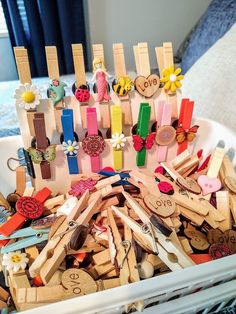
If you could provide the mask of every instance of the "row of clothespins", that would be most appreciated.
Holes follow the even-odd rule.
[[[133,85],[142,98],[150,104],[151,108],[151,120],[155,121],[155,110],[152,97],[156,94],[158,90],[165,94],[166,101],[172,105],[172,117],[177,117],[177,103],[176,90],[180,88],[183,75],[180,75],[181,69],[174,69],[173,56],[173,49],[171,43],[164,43],[162,47],[157,47],[156,52],[160,74],[160,78],[155,74],[151,74],[147,43],[139,43],[134,49],[137,77],[134,82],[130,78],[127,73],[125,63],[123,44],[114,44],[113,49],[115,72],[115,79],[112,84],[112,88],[119,98],[122,110],[123,121],[124,125],[132,125],[132,113],[128,94],[131,90]],[[14,49],[17,67],[21,86],[16,92],[15,96],[17,100],[16,103],[26,110],[29,121],[29,128],[32,136],[33,135],[32,118],[32,112],[36,112],[40,100],[40,96],[36,87],[32,85],[30,69],[27,51],[24,47],[15,47]],[[102,127],[106,128],[110,127],[110,111],[107,103],[110,99],[109,88],[107,80],[110,76],[106,71],[103,44],[93,45],[93,80],[95,83],[94,90],[97,94],[97,100],[100,104],[100,114],[107,118],[102,120]],[[72,88],[73,93],[81,106],[82,127],[86,129],[86,108],[89,104],[90,94],[89,86],[86,80],[86,76],[84,63],[83,48],[81,44],[74,44],[72,47],[76,81]],[[65,84],[60,81],[59,67],[56,47],[52,46],[46,47],[46,55],[48,70],[48,76],[52,80],[48,90],[48,95],[52,100],[55,111],[60,111],[65,107],[65,103],[63,99],[65,95]],[[61,133],[62,129],[60,115],[55,112],[55,118],[57,130]]]
[[[138,167],[145,166],[147,151],[153,148],[154,144],[158,145],[156,162],[161,162],[166,160],[168,148],[173,142],[178,141],[177,155],[181,153],[188,147],[188,143],[192,141],[196,136],[198,126],[191,127],[192,114],[194,103],[187,99],[183,99],[181,105],[179,119],[176,123],[171,124],[171,105],[164,102],[159,102],[157,106],[157,121],[150,127],[151,106],[147,103],[141,103],[140,106],[137,124],[131,130],[132,134],[134,153],[136,150],[136,164]],[[79,174],[78,162],[80,145],[86,155],[90,155],[91,172],[99,172],[101,169],[101,162],[102,154],[108,143],[104,139],[98,127],[97,113],[96,108],[90,107],[86,107],[87,130],[84,139],[80,142],[74,126],[73,109],[63,109],[61,117],[62,128],[62,132],[60,136],[62,150],[66,156],[68,164],[68,170],[69,174]],[[33,123],[35,136],[32,138],[31,145],[28,151],[33,163],[40,164],[42,179],[51,179],[50,163],[56,159],[57,150],[55,145],[50,143],[46,133],[47,128],[45,124],[44,113],[34,113]],[[122,129],[122,110],[120,105],[111,105],[109,108],[111,112],[111,129],[107,129],[107,136],[109,139],[112,150],[111,159],[113,158],[113,170],[123,170],[123,162],[127,148],[127,139]]]

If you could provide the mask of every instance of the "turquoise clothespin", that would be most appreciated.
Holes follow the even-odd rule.
[[[50,228],[40,229],[34,229],[30,227],[26,228],[24,228],[13,233],[8,237],[4,237],[3,235],[0,235],[0,240],[16,239],[19,238],[24,237],[25,239],[20,240],[16,242],[10,244],[2,248],[1,249],[1,254],[7,253],[18,250],[34,245],[38,244],[46,240],[48,240],[48,235]]]

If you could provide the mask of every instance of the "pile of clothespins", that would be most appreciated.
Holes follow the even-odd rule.
[[[78,175],[78,180],[71,183],[71,188],[66,195],[52,196],[48,187],[36,192],[32,187],[25,187],[24,172],[20,167],[17,171],[18,180],[16,191],[6,199],[1,195],[0,200],[1,206],[0,219],[1,269],[0,308],[24,310],[54,302],[128,284],[223,257],[236,253],[236,234],[233,228],[236,218],[236,174],[231,161],[232,151],[225,152],[224,148],[216,147],[206,159],[202,160],[202,152],[192,156],[187,149],[172,160],[158,164],[154,173],[144,170],[135,170],[117,173],[108,167],[90,176]],[[140,300],[127,306],[126,311],[133,309],[141,311],[144,307],[144,302]]]

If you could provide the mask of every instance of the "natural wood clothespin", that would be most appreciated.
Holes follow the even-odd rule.
[[[48,76],[52,81],[48,91],[49,91],[49,96],[52,100],[54,108],[54,114],[56,126],[58,133],[62,133],[61,116],[61,109],[65,107],[64,100],[63,101],[64,93],[64,88],[65,84],[64,83],[60,81],[60,77],[58,59],[57,50],[56,46],[47,46],[45,47],[46,55],[48,74]]]
[[[151,121],[155,121],[155,109],[153,97],[156,92],[158,91],[160,82],[159,77],[155,74],[151,74],[150,63],[149,58],[148,47],[147,43],[138,43],[138,45],[134,47],[134,51],[136,67],[136,71],[138,76],[135,80],[135,87],[138,92],[141,96],[145,98],[145,102],[149,103],[151,107],[151,112],[150,119]]]
[[[157,61],[159,70],[160,78],[164,77],[163,76],[163,70],[171,66],[174,66],[173,48],[171,42],[164,42],[162,47],[157,47],[155,48]],[[178,117],[177,98],[176,93],[166,93],[163,88],[161,93],[165,94],[167,103],[171,104],[172,110],[172,118],[176,118]]]
[[[220,221],[219,229],[223,232],[232,228],[231,219],[230,207],[229,202],[229,192],[227,191],[218,191],[220,192],[216,192],[216,195],[217,209],[225,218],[225,220],[221,222]]]
[[[118,96],[120,100],[122,111],[122,120],[125,126],[126,125],[132,125],[132,114],[131,107],[128,93],[130,88],[131,90],[133,83],[129,77],[127,75],[125,61],[123,44],[121,43],[116,43],[118,44],[113,44],[113,53],[115,72],[116,79],[116,83],[114,87],[113,88],[115,92]]]
[[[14,47],[14,52],[17,68],[19,79],[21,84],[32,84],[30,68],[29,62],[27,49],[23,47]],[[36,111],[36,109],[31,109],[26,111],[27,113],[27,118],[29,129],[30,135],[33,136],[35,135],[34,131],[33,122],[34,114]]]
[[[110,128],[110,113],[109,102],[105,101],[107,102],[103,102],[99,104],[100,108],[101,124],[102,128]],[[93,58],[99,59],[102,61],[104,68],[105,66],[104,49],[102,44],[95,44],[92,46],[93,50]],[[105,73],[104,74],[105,76]],[[108,91],[107,92],[108,94]]]
[[[84,61],[83,47],[82,44],[72,44],[72,50],[75,73],[76,81],[76,86],[74,86],[74,92],[75,96],[80,103],[80,114],[81,116],[82,128],[86,129],[87,127],[86,108],[87,110],[89,102],[90,94],[89,87],[86,80],[86,77]]]

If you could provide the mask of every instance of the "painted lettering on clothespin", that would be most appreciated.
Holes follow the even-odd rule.
[[[147,103],[141,103],[140,106],[138,121],[136,134],[132,134],[134,144],[134,148],[137,152],[136,162],[137,166],[143,166],[145,165],[146,155],[146,150],[148,150],[152,148],[154,143],[155,136],[154,132],[149,134],[149,124],[150,120],[151,108],[149,104]]]
[[[16,100],[16,106],[26,110],[27,118],[29,129],[30,135],[35,136],[33,123],[34,114],[36,111],[36,107],[39,105],[41,97],[40,93],[37,87],[32,84],[31,77],[30,68],[27,50],[23,47],[20,48],[15,46],[14,51],[17,68],[20,81],[20,86],[16,90],[14,96]]]
[[[35,113],[33,121],[34,128],[35,132],[35,136],[32,140],[31,142],[31,146],[28,150],[30,156],[34,164],[40,164],[42,179],[49,179],[51,178],[51,174],[50,163],[55,160],[56,156],[56,145],[50,145],[50,142],[46,135],[46,130],[44,117],[44,113]]]
[[[109,128],[110,126],[110,113],[109,102],[111,99],[108,89],[109,89],[109,85],[107,81],[107,78],[111,76],[106,72],[103,45],[101,44],[96,44],[94,45],[93,46],[93,72],[94,74],[92,80],[97,82],[96,83],[95,89],[97,93],[97,102],[99,102],[100,106],[100,110],[101,122],[102,128]]]
[[[199,126],[195,125],[191,127],[192,115],[193,113],[194,103],[193,101],[189,101],[189,99],[182,99],[179,116],[178,123],[176,130],[176,140],[178,144],[178,148],[177,153],[178,155],[188,148],[188,142],[192,142],[195,139],[197,131],[199,127]]]
[[[62,124],[63,134],[62,148],[67,158],[68,166],[70,175],[71,174],[77,174],[79,173],[77,156],[78,156],[78,148],[79,150],[78,138],[77,134],[74,132],[73,111],[72,109],[63,109],[62,112],[61,120]]]
[[[54,108],[54,114],[57,131],[60,133],[62,132],[61,119],[61,109],[65,107],[63,97],[64,99],[65,93],[65,89],[64,89],[66,85],[65,83],[60,81],[59,67],[58,60],[57,50],[56,46],[45,46],[47,64],[48,74],[49,77],[52,81],[49,86],[48,91],[48,97],[52,100]]]
[[[155,109],[154,102],[152,98],[159,89],[160,84],[160,80],[157,74],[151,74],[149,58],[148,50],[148,46],[147,43],[138,43],[137,48],[134,48],[137,75],[138,75],[134,83],[136,89],[139,94],[145,98],[149,98],[147,100],[151,107],[150,119],[151,121],[155,121]]]
[[[90,157],[91,164],[91,168],[92,172],[99,172],[101,168],[100,167],[100,153],[101,155],[105,148],[105,142],[102,136],[99,134],[97,118],[96,108],[87,108],[86,113],[87,125],[88,131],[86,136],[83,140],[82,143],[82,147],[85,153],[89,155]]]
[[[72,87],[72,91],[74,94],[76,98],[80,103],[80,110],[82,126],[85,130],[87,127],[86,109],[87,109],[90,97],[90,91],[88,83],[87,85],[86,77],[84,59],[83,48],[82,44],[72,44],[72,50],[73,58],[75,73],[76,81],[73,85]]]
[[[131,107],[128,94],[131,90],[134,84],[130,77],[127,75],[125,61],[123,44],[121,43],[116,43],[118,44],[113,44],[113,53],[115,72],[116,79],[113,81],[112,86],[114,91],[118,96],[120,100],[121,104],[122,112],[122,118],[124,125],[132,125],[132,114]]]
[[[114,169],[117,170],[121,170],[123,167],[123,153],[122,151],[125,145],[126,141],[125,135],[122,132],[122,115],[121,106],[119,105],[114,105],[112,106],[111,107],[111,140],[110,140],[113,150],[113,161]]]
[[[156,135],[156,143],[159,145],[157,155],[157,160],[158,162],[165,161],[167,156],[167,151],[169,143],[170,144],[174,141],[176,134],[176,132],[174,128],[170,125],[171,123],[171,112],[172,108],[170,104],[166,103],[167,102],[160,101],[158,104],[156,112],[157,112],[157,116]]]

